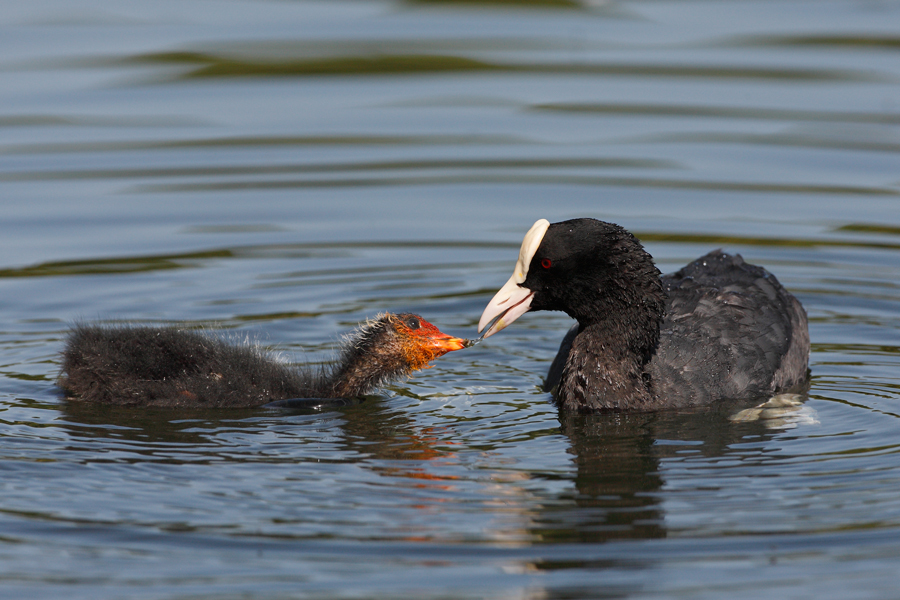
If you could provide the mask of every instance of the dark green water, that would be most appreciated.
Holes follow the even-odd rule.
[[[179,2],[75,4],[50,0],[0,10],[0,522],[0,596],[29,598],[895,598],[900,587],[900,96],[900,5],[888,2],[303,2]],[[539,313],[356,406],[310,411],[161,412],[68,405],[54,386],[63,336],[74,319],[196,323],[260,341],[301,362],[327,360],[341,333],[383,310],[415,310],[449,333],[470,337],[489,297],[509,277],[522,235],[536,218],[602,217],[635,231],[666,273],[719,246],[769,268],[805,305],[810,315],[812,383],[802,408],[779,419],[733,422],[731,408],[677,414],[560,417],[538,387],[569,321],[561,314]]]

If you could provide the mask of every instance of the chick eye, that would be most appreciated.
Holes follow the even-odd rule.
[[[411,317],[406,320],[406,325],[407,325],[409,329],[414,330],[418,329],[420,327],[420,323],[418,319],[414,317]]]
[[[545,258],[541,260],[541,266],[545,269],[550,269],[552,266],[552,262],[549,258]]]

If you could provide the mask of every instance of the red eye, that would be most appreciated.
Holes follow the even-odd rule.
[[[545,269],[550,269],[552,265],[552,261],[548,258],[545,258],[541,260],[541,266]]]

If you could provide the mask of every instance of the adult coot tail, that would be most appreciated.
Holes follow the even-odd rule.
[[[469,344],[465,340],[448,336],[417,315],[386,313],[360,327],[346,338],[337,362],[318,371],[304,370],[279,362],[254,345],[235,345],[199,332],[174,328],[77,326],[72,331],[65,347],[59,385],[74,399],[122,405],[206,407],[252,407],[290,398],[339,398],[361,396],[388,382],[408,375],[448,352],[461,349]]]
[[[753,399],[801,389],[807,380],[809,345],[807,317],[802,305],[765,269],[744,262],[741,256],[715,251],[664,277],[636,238],[620,226],[592,219],[577,219],[553,224],[539,219],[524,238],[514,273],[486,307],[479,323],[479,332],[494,321],[483,336],[491,336],[528,311],[559,310],[578,320],[564,339],[547,379],[560,408],[585,412],[604,410],[653,410],[706,405],[724,399]]]

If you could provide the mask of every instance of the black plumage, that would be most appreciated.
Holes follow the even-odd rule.
[[[806,313],[799,302],[766,269],[745,263],[740,256],[714,251],[672,274],[661,276],[651,257],[633,235],[617,225],[591,219],[578,219],[550,225],[533,242],[522,281],[511,280],[504,289],[514,291],[511,302],[495,296],[482,318],[500,315],[507,304],[519,301],[518,314],[530,310],[562,310],[579,321],[566,336],[548,374],[547,385],[562,409],[588,412],[600,410],[650,410],[707,405],[723,399],[753,399],[801,389],[806,382],[809,342]],[[488,330],[488,336],[514,319]]]
[[[289,398],[335,398],[361,396],[388,382],[408,375],[444,353],[464,347],[465,341],[448,336],[417,315],[387,313],[363,325],[344,340],[337,362],[317,368],[299,368],[277,360],[259,346],[251,343],[233,344],[204,332],[167,327],[104,326],[81,324],[72,329],[64,350],[59,384],[72,399],[124,405],[213,407],[251,407]]]

